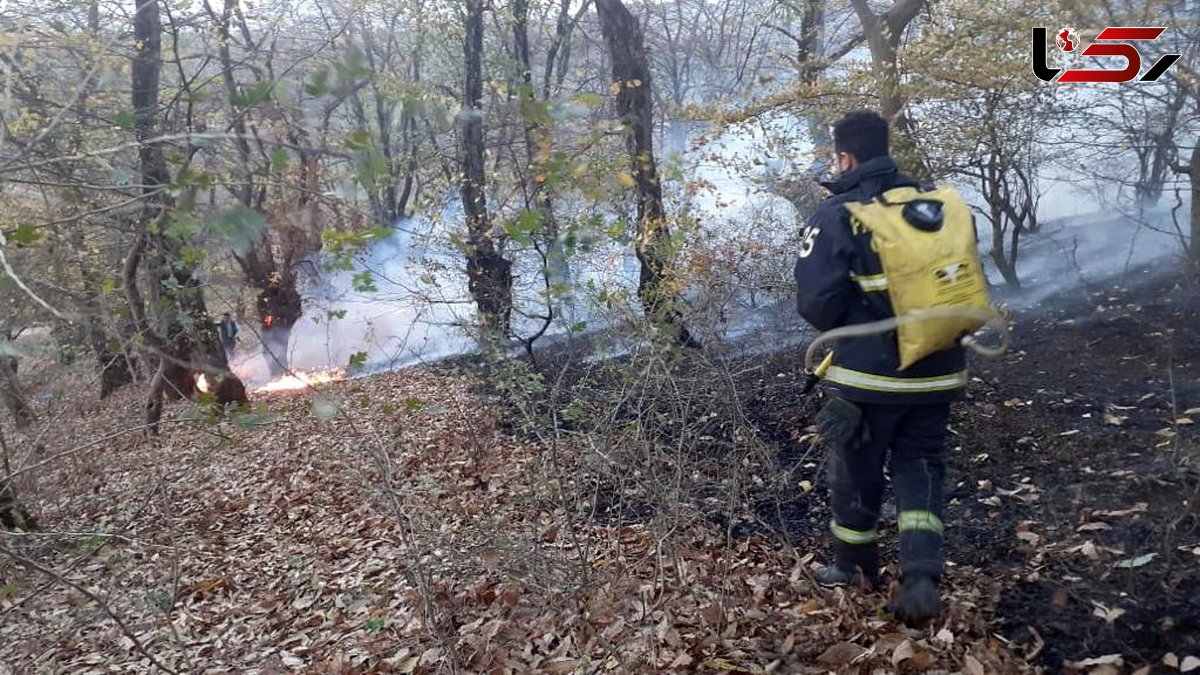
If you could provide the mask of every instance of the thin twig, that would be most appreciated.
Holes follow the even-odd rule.
[[[5,273],[16,283],[18,287],[37,303],[49,311],[58,318],[69,323],[75,322],[65,314],[49,304],[28,287],[12,267],[7,258],[4,251],[7,241],[2,232],[0,234],[0,264],[3,268]]]
[[[90,539],[108,539],[141,546],[160,549],[167,551],[178,551],[177,547],[153,543],[113,533],[81,531],[27,532],[18,532],[0,531],[0,536],[21,539],[64,537]],[[215,557],[215,554],[209,554],[202,551],[189,551],[193,553]]]
[[[86,596],[98,605],[117,625],[121,631],[134,645],[140,653],[151,661],[151,663],[163,671],[172,675],[176,675],[176,671],[167,666],[147,649],[135,634],[104,600],[91,591],[50,569],[3,546],[0,546],[0,553],[7,556],[19,564],[32,569]]]
[[[151,428],[152,424],[142,424],[103,436],[71,449],[53,455],[35,464],[21,468],[4,477],[6,481],[11,480],[18,476],[46,465],[62,458],[102,444],[120,437]],[[189,424],[192,420],[161,420],[160,424],[164,423]]]

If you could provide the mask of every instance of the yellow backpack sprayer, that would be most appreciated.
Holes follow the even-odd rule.
[[[809,375],[805,390],[810,390],[832,364],[834,352],[829,352],[819,365],[814,365],[821,347],[838,339],[896,331],[901,371],[933,353],[960,345],[990,358],[1006,352],[1010,338],[1007,317],[990,303],[969,208],[953,188],[942,185],[926,192],[913,187],[893,188],[869,203],[846,203],[853,231],[869,230],[873,247],[882,264],[887,291],[895,316],[878,321],[846,326],[822,333],[808,346],[804,366]],[[980,343],[979,330],[990,327],[999,333],[999,344],[991,346]]]

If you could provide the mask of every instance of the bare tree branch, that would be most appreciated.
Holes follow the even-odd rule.
[[[154,665],[163,671],[172,675],[176,675],[176,671],[169,667],[147,649],[137,636],[104,600],[94,593],[81,585],[64,577],[52,570],[1,545],[0,554],[7,556],[18,564],[34,570],[82,594],[97,604],[106,615],[113,620],[124,635],[132,642],[136,649]]]

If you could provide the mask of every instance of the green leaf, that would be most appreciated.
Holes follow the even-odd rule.
[[[350,134],[344,142],[346,149],[355,152],[360,152],[366,150],[369,146],[371,139],[369,132],[360,129]]]
[[[1118,568],[1129,569],[1138,568],[1147,565],[1157,557],[1157,553],[1152,552],[1133,558],[1120,561],[1114,564],[1114,567]]]
[[[336,70],[340,81],[345,82],[352,82],[363,78],[371,74],[365,54],[358,48],[353,46],[348,49],[342,62],[334,64]]]
[[[569,329],[571,333],[580,333],[586,330],[587,326],[588,325],[586,321],[581,321],[572,325]]]
[[[53,30],[61,34],[66,34],[68,31],[68,27],[63,21],[59,20],[54,20],[50,25]]]
[[[421,410],[428,405],[426,401],[417,397],[409,397],[404,400],[403,404],[406,411],[411,412],[416,412]]]
[[[389,177],[389,166],[387,158],[377,151],[373,149],[359,154],[357,165],[360,182],[369,190],[376,190],[382,178]]]
[[[331,310],[327,312],[327,319],[332,320],[340,320],[345,318],[348,312],[344,309],[339,309],[337,310]]]
[[[224,238],[233,250],[239,254],[244,254],[253,248],[265,233],[267,226],[265,217],[257,211],[245,205],[238,204],[225,212],[212,223],[210,228],[213,233]]]
[[[287,150],[281,148],[277,150],[272,154],[271,161],[274,169],[281,172],[286,170],[290,162],[290,156]]]
[[[361,351],[350,356],[348,363],[348,370],[351,372],[359,372],[365,367],[368,356],[367,352]]]
[[[504,222],[504,228],[509,238],[521,245],[528,246],[533,245],[533,235],[541,230],[542,214],[537,210],[523,210],[515,219]]]
[[[369,633],[377,633],[383,629],[386,623],[384,619],[380,617],[376,617],[366,620],[363,625],[365,630]]]
[[[584,418],[585,414],[585,410],[577,403],[573,403],[562,410],[561,413],[563,418],[569,421],[578,421]]]
[[[181,411],[177,417],[180,421],[195,422],[213,421],[213,417],[210,405],[204,405],[204,395],[200,395],[198,399],[202,405],[189,407]]]
[[[207,189],[211,186],[213,181],[212,176],[204,172],[196,171],[189,167],[184,167],[176,176],[173,186],[175,190],[180,191],[191,186]]]
[[[42,236],[41,232],[35,227],[27,223],[23,223],[14,229],[9,231],[6,235],[7,240],[11,243],[17,246],[24,246],[36,243]]]
[[[352,280],[352,287],[356,292],[365,293],[374,293],[379,291],[374,281],[373,273],[369,270],[364,270],[353,275]]]
[[[572,96],[572,100],[582,105],[594,108],[601,106],[604,101],[603,97],[599,94],[591,92],[581,92]]]
[[[553,124],[554,120],[549,102],[534,99],[532,91],[523,85],[519,88],[520,100],[520,111],[523,118],[529,123],[545,126]]]
[[[248,429],[269,426],[275,423],[277,418],[272,414],[265,412],[242,412],[233,414],[232,420],[237,427]]]
[[[129,112],[121,112],[116,115],[114,119],[114,124],[119,128],[126,130],[131,130],[135,128],[137,122],[135,115]]]
[[[628,235],[630,227],[628,221],[619,219],[609,224],[605,230],[605,234],[611,239],[618,242],[623,242]]]
[[[312,82],[306,86],[305,90],[310,96],[319,97],[326,95],[329,91],[330,72],[326,69],[322,69],[314,74]]]
[[[0,339],[0,357],[13,358],[18,358],[26,355],[15,342],[3,339]]]
[[[261,82],[254,85],[247,87],[240,92],[233,94],[230,99],[233,106],[237,108],[247,108],[256,106],[270,99],[273,83],[269,82]]]
[[[197,231],[199,226],[199,222],[195,214],[189,211],[174,211],[169,217],[163,234],[170,238],[180,241],[185,241],[191,238]]]
[[[186,265],[194,268],[199,266],[206,259],[206,252],[203,248],[195,247],[184,247],[180,253],[180,260]]]

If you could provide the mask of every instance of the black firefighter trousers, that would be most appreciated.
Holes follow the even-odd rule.
[[[874,579],[878,573],[877,530],[883,491],[885,462],[889,460],[894,493],[897,501],[901,575],[907,579],[924,576],[939,582],[943,569],[942,547],[946,442],[949,403],[921,405],[856,404],[862,411],[862,429],[852,440],[834,449],[828,468],[833,519],[831,528],[834,538],[835,566],[849,572],[860,569],[867,578]]]

